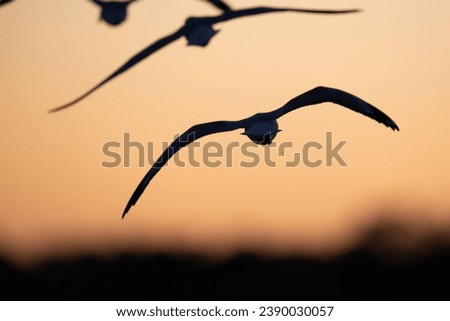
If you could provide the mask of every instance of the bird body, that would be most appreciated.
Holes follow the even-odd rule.
[[[133,193],[124,210],[122,218],[136,203],[145,189],[153,178],[175,153],[192,142],[205,136],[217,133],[231,131],[243,128],[246,130],[243,134],[248,136],[251,140],[259,144],[270,144],[279,130],[278,127],[277,119],[292,111],[302,107],[327,102],[331,102],[342,106],[364,115],[390,128],[395,131],[400,129],[395,122],[384,113],[369,103],[347,92],[338,89],[325,87],[317,87],[295,97],[279,108],[269,112],[262,113],[258,113],[250,117],[236,121],[217,121],[196,125],[187,130],[171,143],[171,145],[165,150],[142,180]]]

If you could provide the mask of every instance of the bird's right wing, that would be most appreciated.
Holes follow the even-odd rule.
[[[181,149],[196,140],[202,137],[216,133],[236,130],[243,127],[245,120],[241,121],[220,121],[212,122],[196,125],[192,127],[182,134],[175,140],[170,145],[161,155],[139,184],[132,195],[125,208],[122,217],[123,219],[132,206],[134,206],[152,179],[169,160],[169,159]]]
[[[372,105],[356,96],[339,89],[324,87],[320,86],[310,90],[292,99],[283,106],[269,113],[264,113],[265,117],[269,117],[276,119],[296,109],[307,106],[327,102],[331,102],[345,107],[362,114],[375,120],[394,130],[399,130],[399,128],[393,120],[383,112]]]
[[[149,46],[145,48],[138,53],[132,57],[120,67],[110,75],[91,89],[77,98],[68,103],[50,110],[48,111],[51,113],[59,111],[69,107],[77,103],[88,96],[101,87],[121,74],[125,72],[152,54],[168,45],[183,36],[185,28],[184,26],[178,30],[174,33],[160,39]]]

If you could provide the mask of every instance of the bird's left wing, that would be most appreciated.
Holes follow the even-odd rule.
[[[101,87],[121,74],[125,72],[146,58],[152,54],[168,45],[183,36],[185,28],[184,26],[172,34],[171,34],[158,40],[142,50],[136,54],[110,75],[102,81],[92,88],[77,98],[68,103],[50,110],[49,111],[50,113],[59,111],[67,108],[77,103],[88,96]]]
[[[122,217],[123,219],[132,206],[134,206],[147,186],[153,178],[168,161],[171,157],[181,149],[196,140],[202,137],[216,133],[231,131],[241,128],[245,124],[245,120],[240,121],[219,121],[195,125],[182,134],[175,140],[170,145],[161,155],[141,181],[132,195],[125,208]]]
[[[350,109],[356,112],[360,113],[377,121],[394,130],[399,130],[399,128],[395,122],[387,115],[369,103],[363,100],[358,97],[344,91],[338,89],[325,87],[320,86],[310,90],[292,99],[283,106],[271,112],[264,114],[267,116],[276,119],[296,109],[307,106],[327,102],[331,102]]]

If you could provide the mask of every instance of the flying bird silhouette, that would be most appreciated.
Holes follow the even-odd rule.
[[[349,93],[338,89],[323,87],[317,87],[292,99],[281,107],[270,112],[258,113],[250,117],[236,121],[218,121],[200,124],[192,127],[179,136],[162,154],[141,181],[132,195],[123,212],[122,219],[127,213],[136,203],[145,189],[153,178],[175,153],[192,142],[205,136],[217,133],[237,130],[244,127],[245,131],[241,134],[247,135],[254,143],[262,145],[271,144],[279,131],[277,119],[292,111],[302,107],[328,102],[337,104],[369,117],[377,121],[394,130],[400,130],[394,121],[381,111],[367,102]]]
[[[224,2],[220,0],[204,0],[202,1],[208,2],[219,9],[223,11],[230,11],[232,10],[231,7]]]
[[[116,26],[119,25],[126,20],[127,16],[127,10],[129,5],[134,2],[139,0],[117,1],[110,1],[94,0],[90,0],[90,1],[101,7],[100,19],[112,26]]]
[[[183,26],[175,32],[160,39],[153,43],[136,54],[110,75],[85,93],[70,102],[50,110],[48,112],[54,112],[62,110],[71,106],[82,100],[107,83],[134,66],[157,51],[161,49],[184,36],[188,40],[188,45],[205,47],[218,31],[213,28],[215,24],[238,18],[255,15],[277,12],[292,12],[303,13],[326,14],[341,14],[358,12],[359,10],[355,9],[345,10],[322,10],[306,9],[284,8],[257,7],[247,9],[226,11],[220,15],[216,16],[192,17],[188,18]]]

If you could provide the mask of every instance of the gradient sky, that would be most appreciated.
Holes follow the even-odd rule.
[[[314,253],[333,253],[357,239],[362,226],[369,224],[386,211],[400,211],[406,221],[423,214],[432,225],[448,224],[450,210],[450,136],[448,132],[450,75],[449,0],[419,1],[307,1],[289,0],[277,1],[229,0],[235,8],[269,5],[335,9],[361,8],[363,13],[335,16],[284,13],[241,19],[218,25],[221,31],[206,48],[187,47],[183,38],[157,53],[71,109],[55,114],[48,114],[47,110],[71,100],[102,79],[132,55],[155,40],[174,31],[190,15],[214,14],[218,11],[198,0],[141,0],[130,7],[129,18],[121,27],[112,28],[98,21],[99,10],[87,1],[22,0],[0,7],[1,44],[0,77],[1,117],[0,252],[23,262],[51,255],[67,255],[80,252],[109,253],[130,249],[207,254],[227,254],[242,250],[280,254],[303,252]],[[177,167],[172,163],[159,173],[125,220],[121,220],[121,213],[132,192],[149,167],[138,168],[135,157],[131,167],[104,168],[100,164],[108,158],[101,153],[103,144],[110,141],[122,142],[124,133],[130,133],[132,140],[155,143],[155,153],[161,152],[162,144],[196,123],[223,119],[234,120],[279,107],[293,97],[318,85],[340,88],[359,96],[381,109],[396,121],[401,130],[394,132],[367,118],[337,106],[326,104],[296,111],[279,120],[282,131],[276,139],[277,144],[290,141],[299,148],[308,141],[325,142],[325,132],[332,132],[335,141],[348,140],[341,154],[349,166],[272,168],[262,164],[253,168],[239,168],[239,153],[232,168]],[[216,141],[224,145],[232,141],[248,142],[238,131],[204,138],[200,142]],[[274,157],[281,164],[287,159]]]

